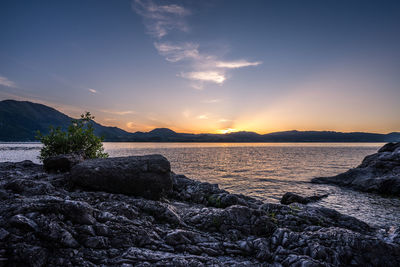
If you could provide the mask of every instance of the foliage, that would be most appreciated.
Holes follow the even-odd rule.
[[[39,159],[43,161],[46,158],[57,155],[72,153],[80,153],[85,159],[98,158],[103,158],[108,157],[108,154],[104,152],[103,143],[102,145],[103,138],[95,136],[93,126],[91,122],[95,118],[87,111],[86,114],[82,114],[80,119],[73,120],[66,130],[68,131],[64,131],[59,127],[50,127],[49,135],[44,135],[38,131],[36,138],[42,142],[43,146],[40,152]]]

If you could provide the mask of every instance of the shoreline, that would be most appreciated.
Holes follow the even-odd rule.
[[[18,263],[30,266],[55,265],[59,266],[101,264],[110,266],[131,265],[145,266],[149,265],[168,265],[185,266],[189,265],[244,266],[272,266],[305,265],[310,266],[333,265],[378,265],[395,266],[400,264],[400,229],[376,229],[363,222],[330,209],[297,204],[286,205],[267,203],[239,194],[231,194],[214,184],[204,183],[171,173],[172,188],[157,201],[138,196],[94,190],[74,184],[76,173],[83,173],[99,168],[99,177],[104,177],[102,173],[112,169],[114,160],[105,159],[92,162],[79,163],[79,172],[75,171],[51,174],[44,172],[43,166],[26,161],[17,163],[0,163],[0,171],[3,177],[0,187],[1,203],[0,208],[3,216],[0,220],[0,248],[2,263]],[[157,172],[162,164],[162,172],[169,173],[165,159],[147,159]],[[100,187],[100,180],[90,181]],[[123,168],[118,176],[129,170]],[[129,161],[135,160],[141,157],[130,157]]]
[[[153,143],[143,144],[119,144],[109,143],[104,145],[111,150],[111,156],[140,155],[152,153],[161,153],[171,160],[172,168],[176,173],[183,173],[190,177],[205,182],[218,183],[220,187],[235,193],[242,193],[264,201],[279,203],[279,199],[287,192],[293,192],[301,195],[310,196],[316,194],[331,193],[327,199],[313,205],[336,209],[340,212],[357,218],[372,224],[383,226],[396,224],[400,221],[392,215],[399,213],[400,201],[395,199],[391,200],[382,198],[375,194],[358,193],[357,191],[345,190],[336,186],[309,184],[310,179],[322,175],[334,175],[359,164],[365,155],[374,153],[380,145],[373,145],[371,148],[369,144],[360,146],[356,144],[346,145],[330,145],[326,148],[313,148],[303,144],[285,145],[286,149],[276,148],[281,144],[261,146],[248,146],[243,149],[241,145],[237,144],[226,150],[225,146],[220,146],[212,143],[208,149],[201,144],[180,144],[182,145]],[[3,151],[5,158],[11,161],[27,158],[39,163],[35,158],[39,150],[19,150],[13,151]],[[268,159],[283,156],[288,159],[280,162]],[[345,152],[342,160],[338,161],[336,153],[341,151]],[[230,153],[229,162],[224,161],[224,153]],[[297,166],[293,163],[299,161],[304,162],[304,166]],[[346,203],[357,203],[357,209]],[[28,147],[33,146],[40,148],[36,145],[22,145],[14,146]],[[249,159],[248,163],[240,161],[244,157]],[[340,163],[346,163],[345,167],[340,167]],[[15,145],[2,145],[10,148]],[[256,163],[261,161],[267,164]],[[306,163],[303,159],[309,159]]]

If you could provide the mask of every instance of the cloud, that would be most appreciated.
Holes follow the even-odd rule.
[[[194,60],[196,59],[200,59],[201,57],[198,50],[198,44],[190,43],[190,42],[179,45],[175,44],[167,43],[157,43],[157,42],[153,44],[155,47],[162,56],[164,56],[167,61],[173,62],[177,62],[186,59],[190,59]]]
[[[191,87],[197,90],[201,90],[205,87],[204,86],[202,82],[197,82],[190,84]]]
[[[210,99],[202,101],[204,103],[211,104],[218,103],[222,101],[221,99]]]
[[[218,122],[231,122],[232,120],[222,118],[218,120],[220,121]]]
[[[104,118],[103,120],[107,122],[114,122],[117,120],[114,118]]]
[[[98,91],[94,89],[90,88],[88,88],[88,92],[89,91],[94,94],[98,93]]]
[[[144,23],[150,35],[157,39],[154,45],[159,54],[163,56],[168,62],[174,63],[181,62],[182,72],[176,76],[191,80],[193,82],[190,86],[201,91],[206,83],[214,83],[222,85],[227,78],[227,70],[253,66],[257,66],[263,63],[259,61],[249,61],[241,59],[230,61],[223,60],[217,55],[204,52],[200,50],[200,44],[192,42],[177,42],[165,41],[166,37],[171,31],[176,30],[187,32],[189,28],[184,18],[191,14],[190,10],[180,5],[172,4],[157,4],[151,0],[133,0],[132,7],[135,12],[143,17]]]
[[[150,35],[160,39],[168,34],[171,30],[177,30],[187,32],[189,28],[184,20],[184,17],[190,14],[190,11],[182,6],[174,4],[160,5],[155,4],[152,0],[134,0],[132,3],[132,7],[134,11],[138,14],[143,17],[145,25]]]
[[[122,111],[106,110],[101,110],[101,112],[102,112],[115,115],[123,115],[134,114],[135,112],[130,110]]]
[[[189,118],[191,114],[191,111],[189,110],[184,110],[182,113],[182,114],[185,118]]]
[[[135,127],[135,126],[134,122],[127,122],[126,125],[126,127],[130,129],[134,129]]]
[[[190,71],[181,72],[178,76],[198,82],[190,85],[194,88],[201,90],[205,82],[214,83],[222,85],[227,78],[226,74],[227,70],[259,65],[263,63],[259,61],[252,62],[245,60],[227,61],[219,60],[216,55],[212,55],[199,51],[200,45],[192,42],[179,43],[163,42],[155,42],[154,45],[160,55],[164,56],[166,60],[173,63],[180,62],[184,62],[183,68],[190,69]]]
[[[226,79],[225,75],[216,71],[200,71],[198,72],[190,72],[184,73],[183,71],[180,75],[181,77],[192,80],[204,82],[213,82],[221,85]]]
[[[197,119],[208,119],[208,115],[207,114],[204,114],[197,116]]]
[[[216,62],[216,67],[221,68],[225,68],[232,69],[245,67],[252,66],[257,66],[263,63],[261,61],[251,62],[244,60],[239,60],[237,61],[220,61]]]
[[[0,85],[4,86],[9,87],[15,88],[16,86],[16,84],[12,81],[8,80],[6,77],[2,76],[0,76]]]

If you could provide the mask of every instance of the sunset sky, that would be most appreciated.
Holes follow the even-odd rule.
[[[400,1],[334,0],[301,1],[297,0],[256,1],[210,0],[198,1],[99,0],[31,1],[1,0],[0,5],[0,99],[28,100],[49,105],[73,117],[90,110],[101,124],[120,127],[130,132],[150,130],[157,127],[167,127],[180,132],[224,132],[245,130],[263,133],[296,129],[302,130],[368,131],[385,133],[400,130]]]

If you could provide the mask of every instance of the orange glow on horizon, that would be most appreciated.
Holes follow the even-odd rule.
[[[223,129],[217,130],[217,133],[222,134],[226,134],[230,133],[237,132],[239,131],[236,129],[230,128],[226,128],[228,129]]]

